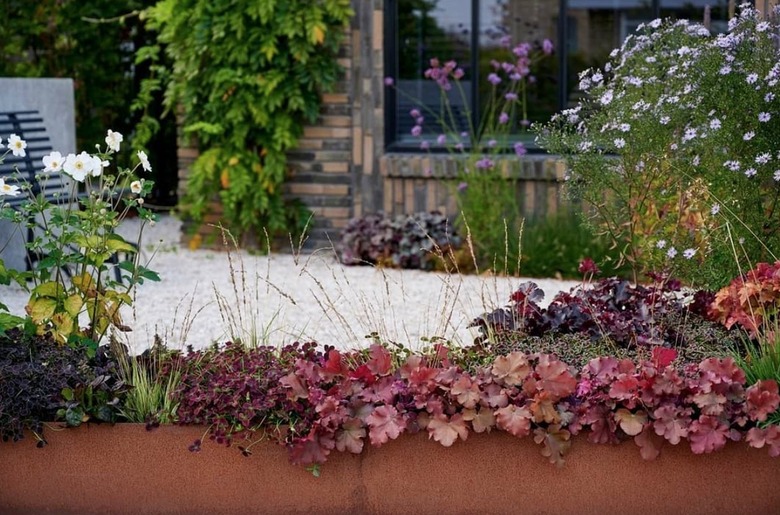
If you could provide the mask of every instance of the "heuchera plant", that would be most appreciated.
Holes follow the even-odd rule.
[[[562,466],[573,434],[586,433],[592,442],[612,443],[633,437],[645,459],[655,459],[665,441],[675,445],[686,439],[694,453],[712,452],[723,447],[727,441],[745,439],[753,447],[768,446],[771,456],[780,456],[780,433],[776,426],[761,427],[761,423],[780,406],[777,382],[763,380],[746,389],[744,374],[731,359],[709,359],[680,370],[672,366],[675,350],[655,348],[652,359],[638,363],[612,358],[594,359],[579,373],[551,355],[513,352],[469,373],[452,360],[447,348],[437,344],[432,355],[411,355],[395,368],[392,353],[377,343],[366,351],[343,353],[331,348],[317,353],[312,345],[285,348],[277,359],[270,350],[245,351],[228,346],[226,357],[215,356],[216,362],[191,360],[192,373],[182,390],[181,423],[208,423],[212,439],[229,445],[238,434],[250,441],[251,431],[260,429],[287,447],[292,463],[316,467],[333,451],[361,453],[366,443],[379,447],[405,433],[424,432],[444,446],[450,446],[476,432],[505,431],[517,437],[533,437],[551,463]],[[239,448],[248,456],[252,443]],[[190,448],[199,450],[200,440]]]
[[[758,263],[754,269],[741,276],[736,278],[727,286],[717,292],[709,310],[709,315],[722,323],[728,328],[737,325],[742,327],[750,334],[751,338],[755,338],[765,323],[776,319],[780,302],[780,260],[773,264],[763,263]]]

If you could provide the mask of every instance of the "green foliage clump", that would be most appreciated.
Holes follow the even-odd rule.
[[[344,29],[352,14],[349,0],[323,0],[315,2],[300,0],[163,0],[147,11],[149,27],[159,33],[158,40],[173,67],[165,73],[157,75],[145,89],[164,88],[167,109],[183,113],[183,133],[196,139],[202,152],[192,167],[182,210],[200,224],[215,197],[221,200],[224,220],[233,232],[242,236],[252,231],[259,233],[264,229],[273,234],[301,230],[307,219],[300,204],[286,202],[283,195],[283,184],[287,175],[287,151],[295,146],[306,122],[316,121],[321,101],[321,93],[333,87],[340,75],[337,52],[345,37]],[[143,49],[141,59],[159,59],[160,46]]]

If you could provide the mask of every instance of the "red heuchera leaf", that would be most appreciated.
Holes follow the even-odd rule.
[[[724,447],[729,433],[729,427],[714,416],[703,415],[697,420],[693,421],[689,429],[689,438],[692,451],[697,454],[710,453]]]
[[[429,433],[429,437],[447,447],[451,446],[459,437],[465,441],[468,436],[468,430],[466,422],[461,414],[455,414],[448,420],[447,416],[442,414],[431,417],[427,425],[427,429]]]
[[[542,428],[537,428],[534,432],[534,441],[538,444],[543,444],[542,455],[548,457],[549,461],[558,467],[562,467],[565,463],[563,457],[567,453],[571,446],[570,437],[570,432],[564,429],[561,429],[559,425],[551,425],[546,430]]]
[[[357,381],[361,381],[367,385],[372,385],[376,380],[376,378],[367,365],[364,364],[349,373],[349,377]]]
[[[536,395],[530,407],[535,422],[539,423],[544,422],[551,424],[561,423],[560,416],[553,402],[554,398],[548,391],[542,391]]]
[[[508,405],[509,400],[506,392],[499,384],[491,383],[486,386],[483,389],[482,399],[492,408],[502,408]]]
[[[613,357],[599,357],[591,360],[586,366],[586,372],[599,381],[603,382],[607,382],[610,378],[615,377],[618,373],[618,360]]]
[[[618,442],[615,433],[616,425],[610,414],[611,412],[605,407],[601,405],[592,405],[587,410],[582,418],[582,423],[590,425],[590,432],[588,436],[588,440],[593,443],[605,444]]]
[[[714,391],[703,393],[699,393],[693,396],[693,400],[697,406],[701,408],[703,414],[716,416],[723,412],[724,406],[727,401],[726,397]]]
[[[633,413],[625,408],[621,408],[615,413],[614,418],[624,432],[630,436],[635,436],[641,433],[647,420],[647,415],[644,411],[640,411]]]
[[[374,374],[378,376],[386,375],[391,371],[392,363],[392,358],[390,352],[382,346],[378,344],[373,344],[369,349],[369,354],[370,358],[367,364],[369,370]]]
[[[670,405],[666,405],[656,409],[653,414],[654,418],[653,427],[657,435],[662,436],[673,445],[677,445],[681,440],[687,437],[688,433],[688,428],[691,422],[690,416],[691,414],[691,409],[681,409],[675,406]]]
[[[746,391],[748,414],[752,420],[762,422],[766,420],[768,416],[778,409],[780,405],[780,396],[778,393],[778,384],[773,380],[759,380]]]
[[[736,363],[733,358],[729,357],[724,359],[716,358],[709,358],[702,361],[698,368],[709,381],[716,384],[723,383],[732,383],[745,384],[745,378],[744,372]]]
[[[479,410],[467,409],[463,411],[463,419],[471,422],[473,430],[477,433],[490,432],[496,424],[495,417],[492,410],[488,408],[482,407]]]
[[[323,438],[316,434],[316,430],[313,429],[305,438],[296,439],[292,444],[288,446],[288,453],[290,462],[297,465],[308,466],[316,463],[321,464],[325,462],[330,451],[334,446],[334,441],[331,439]]]
[[[549,355],[543,354],[540,358],[535,370],[539,377],[538,389],[551,395],[551,400],[557,400],[572,395],[575,391],[577,384],[575,377],[570,373],[567,365]]]
[[[505,356],[500,356],[495,359],[492,369],[493,375],[508,385],[520,385],[526,377],[530,374],[532,370],[525,354],[520,352],[513,352]]]
[[[660,453],[661,448],[663,444],[663,439],[653,433],[653,432],[649,424],[637,435],[634,438],[635,443],[640,447],[640,454],[644,460],[653,460],[657,458]]]
[[[637,379],[632,375],[621,373],[613,383],[609,391],[609,396],[614,399],[621,400],[630,400],[636,396],[639,383]]]
[[[304,387],[299,377],[293,372],[291,372],[279,380],[280,384],[290,389],[287,393],[289,399],[293,400],[304,399],[308,398],[308,389]]]
[[[655,365],[659,369],[664,369],[673,362],[676,358],[678,354],[676,350],[668,348],[662,347],[654,347],[651,354],[651,360]]]
[[[527,436],[530,432],[531,423],[531,414],[529,410],[523,407],[519,407],[514,405],[509,405],[495,411],[495,415],[498,428],[504,430],[517,437]]]
[[[350,418],[341,425],[341,429],[337,432],[335,441],[336,443],[336,449],[342,452],[347,451],[357,454],[361,453],[363,448],[366,431],[360,419]]]
[[[771,425],[766,428],[751,428],[747,434],[746,440],[751,447],[758,448],[762,448],[766,444],[769,448],[769,455],[774,458],[780,457],[780,426],[776,425]]]
[[[378,446],[398,437],[406,427],[406,421],[398,412],[395,407],[383,405],[376,408],[367,418],[367,424],[370,426],[369,435],[372,445]]]
[[[324,363],[322,369],[323,372],[332,376],[345,375],[347,374],[348,370],[340,353],[336,349],[331,349],[328,353],[327,359]]]
[[[450,394],[456,398],[458,402],[465,408],[474,408],[480,400],[480,393],[479,386],[471,380],[467,375],[463,374],[458,380],[454,382],[450,390]]]
[[[656,375],[652,385],[652,391],[657,395],[679,395],[683,385],[683,381],[676,370],[671,367],[666,367],[660,375]]]

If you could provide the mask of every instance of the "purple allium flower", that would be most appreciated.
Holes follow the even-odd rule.
[[[394,84],[394,80],[393,78],[388,76],[384,78],[384,82],[385,86],[393,86]]]
[[[453,77],[457,80],[461,79],[465,74],[464,70],[461,68],[457,68],[453,73]]]
[[[510,79],[515,82],[516,82],[522,79],[523,76],[519,73],[515,72],[510,75]]]
[[[516,93],[512,92],[509,92],[505,94],[505,99],[508,101],[513,101],[518,99],[518,95]]]
[[[509,115],[505,112],[501,112],[499,116],[498,121],[500,124],[504,124],[508,123],[509,119]]]
[[[464,131],[460,133],[460,137],[463,138],[469,138],[469,133],[465,131]]]
[[[525,42],[517,45],[513,50],[514,54],[519,57],[527,57],[531,49],[530,43]]]
[[[522,142],[516,142],[514,145],[514,150],[516,155],[518,156],[522,156],[526,154],[527,153],[527,149],[525,147]]]
[[[440,145],[442,145],[446,143],[446,137],[444,134],[440,134],[437,138],[437,143]]]
[[[455,145],[455,149],[461,151],[465,150],[464,149],[464,144],[462,143],[458,143]]]
[[[457,187],[457,188],[459,192],[463,192],[467,189],[468,185],[466,182],[460,182]]]
[[[530,120],[524,119],[519,122],[521,126],[526,127],[530,126],[531,123]]]
[[[511,36],[505,35],[500,38],[499,43],[502,47],[507,48],[511,47]]]
[[[424,117],[420,116],[418,116],[415,121],[416,121],[416,124],[421,125],[424,123]]]
[[[496,73],[492,73],[488,75],[487,79],[490,83],[494,85],[498,85],[501,81],[501,79]]]
[[[492,139],[488,141],[488,147],[493,148],[497,145],[497,141],[494,139]]]
[[[414,108],[409,113],[412,118],[417,118],[421,116],[421,114],[419,110],[415,108]]]
[[[430,147],[430,142],[427,140],[423,140],[420,144],[420,148],[423,150],[428,150]]]
[[[415,125],[411,130],[411,134],[416,137],[420,136],[422,132],[422,127],[418,125]]]
[[[554,47],[552,41],[548,39],[544,39],[542,45],[542,49],[544,54],[548,55],[552,54]]]

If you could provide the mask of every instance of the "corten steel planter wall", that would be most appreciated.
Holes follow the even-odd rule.
[[[446,449],[423,434],[407,435],[378,448],[367,448],[361,456],[333,452],[317,479],[304,469],[288,464],[286,450],[270,442],[256,445],[248,459],[235,450],[204,441],[202,453],[190,453],[185,447],[203,434],[204,428],[167,426],[148,433],[142,425],[93,426],[48,433],[49,446],[38,450],[32,437],[16,444],[0,444],[0,513],[133,513],[361,513],[419,514],[424,513],[577,513],[674,513],[763,514],[780,512],[780,460],[770,458],[765,450],[749,449],[745,443],[730,444],[723,450],[710,455],[694,456],[684,444],[665,447],[657,461],[643,462],[633,442],[615,446],[594,445],[577,436],[564,468],[559,469],[548,463],[530,438],[518,439],[503,433],[475,435]]]

